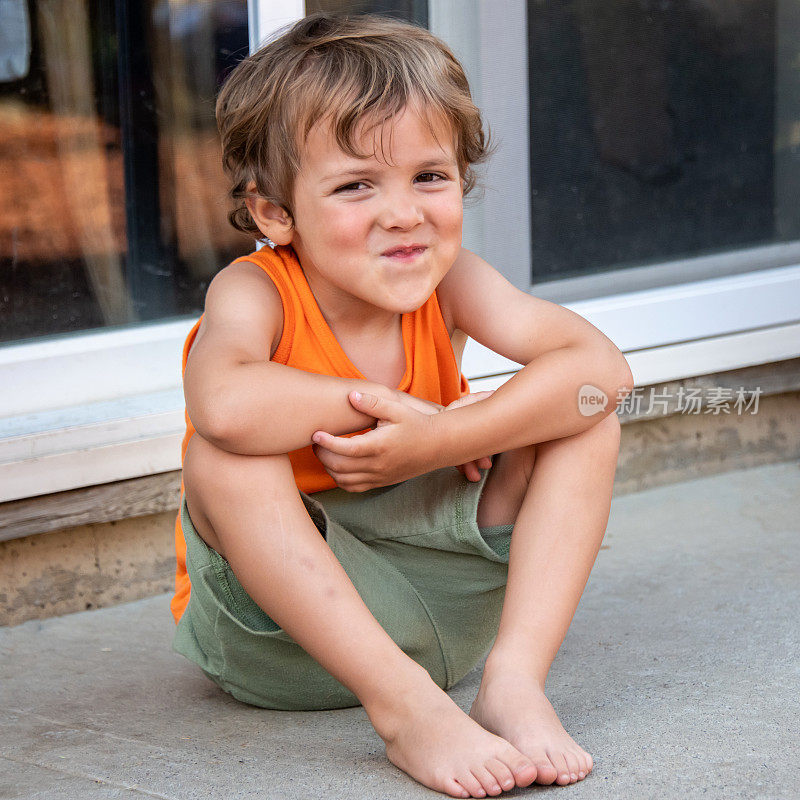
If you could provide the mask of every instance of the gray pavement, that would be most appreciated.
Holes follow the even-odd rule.
[[[710,477],[615,498],[605,543],[569,634],[551,672],[547,691],[568,730],[595,757],[595,770],[584,782],[568,787],[534,787],[505,794],[512,797],[548,795],[575,798],[799,798],[800,727],[800,463],[785,463]],[[167,594],[133,603],[0,629],[0,798],[171,798],[178,799],[343,797],[364,800],[444,797],[417,784],[389,762],[362,708],[322,712],[275,712],[242,705],[215,687],[195,667],[171,651],[172,622]],[[476,669],[449,694],[468,711],[481,675]]]

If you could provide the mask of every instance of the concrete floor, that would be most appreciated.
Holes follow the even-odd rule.
[[[548,693],[569,732],[595,757],[595,770],[584,782],[568,787],[534,787],[505,794],[514,797],[548,795],[576,798],[799,798],[800,734],[800,464],[791,462],[720,475],[615,498],[605,543],[573,624],[551,672]],[[242,705],[223,693],[169,647],[173,630],[167,594],[128,604],[0,629],[0,798],[186,798],[307,798],[325,795],[366,800],[444,796],[418,785],[386,760],[382,744],[361,708],[324,712],[279,713]],[[454,700],[467,711],[480,681],[477,669],[450,693]]]

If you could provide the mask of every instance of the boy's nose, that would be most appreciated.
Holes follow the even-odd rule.
[[[424,218],[421,208],[416,198],[405,196],[395,196],[388,199],[381,215],[381,223],[384,228],[408,230],[423,222]]]

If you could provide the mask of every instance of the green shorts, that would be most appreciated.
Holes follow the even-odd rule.
[[[512,525],[479,529],[476,520],[478,502],[489,470],[483,471],[480,482],[468,482],[455,468],[444,468],[398,484],[361,493],[348,493],[339,489],[301,496],[311,517],[374,617],[406,654],[424,667],[439,686],[447,690],[461,680],[488,651],[496,634],[505,592]],[[183,501],[181,511],[191,589],[190,600],[177,628],[172,648],[198,665],[213,682],[242,702],[277,710],[322,710],[360,705],[357,698],[313,659],[258,606],[244,590],[225,559],[198,537]],[[320,621],[324,624],[325,610],[320,609]]]

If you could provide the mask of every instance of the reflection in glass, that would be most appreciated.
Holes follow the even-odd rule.
[[[213,111],[215,92],[230,69],[247,51],[247,8],[245,0],[215,1],[54,0],[29,2],[0,3],[0,159],[0,342],[153,320],[198,312],[209,278],[234,257],[252,249],[252,241],[234,231],[227,223],[227,184],[222,172]]]
[[[363,13],[376,14],[395,17],[428,28],[428,0],[306,0],[305,6],[307,14],[321,11],[339,13],[354,14]]]
[[[800,52],[800,19],[787,0],[607,0],[528,0],[531,143],[531,205],[533,282],[795,239],[800,235],[800,218],[786,211],[789,195],[798,193],[797,145],[779,134],[780,129],[797,130],[798,108],[788,110],[787,99],[798,97],[797,63]],[[791,148],[794,165],[785,163],[786,148]]]

